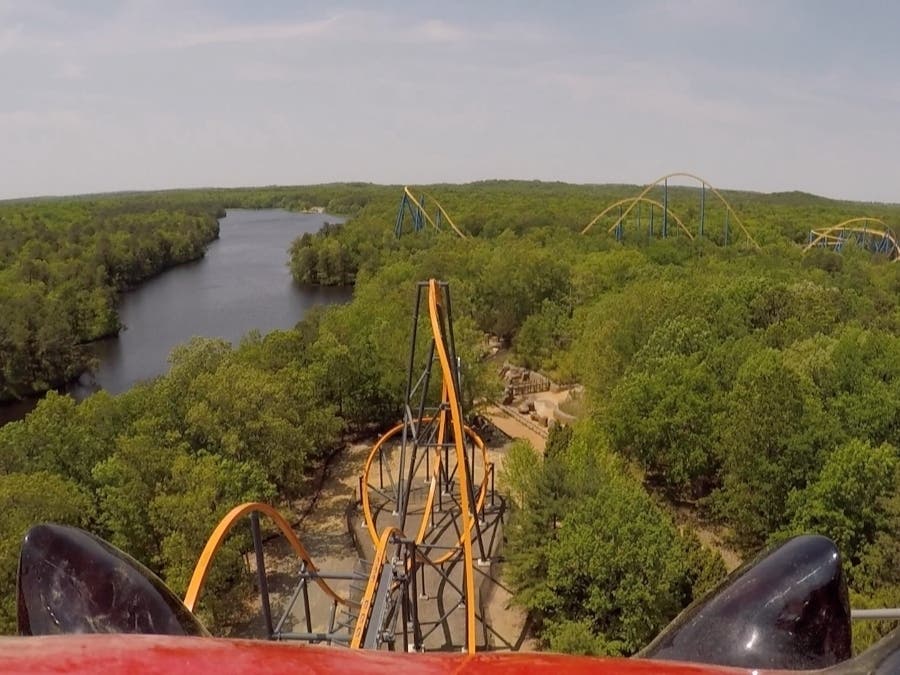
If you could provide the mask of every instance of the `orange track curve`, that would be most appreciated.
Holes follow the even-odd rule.
[[[441,307],[439,299],[438,282],[432,278],[429,282],[429,311],[436,350],[441,368],[444,385],[446,387],[450,406],[450,420],[452,425],[458,466],[465,467],[466,463],[462,417],[455,380],[444,340],[441,323]],[[475,613],[474,562],[471,537],[472,517],[469,500],[470,495],[467,472],[463,469],[459,474],[461,536],[463,551],[463,565],[465,582],[466,634],[466,649],[469,654],[474,654],[476,642]]]
[[[274,521],[299,558],[305,562],[310,572],[316,572],[317,569],[309,554],[296,535],[288,522],[270,505],[258,502],[248,502],[235,507],[220,521],[209,538],[197,562],[184,599],[184,604],[193,612],[214,557],[227,535],[239,519],[254,512],[262,513]],[[347,606],[356,606],[353,602],[340,596],[321,578],[317,578],[316,582],[323,591],[337,603]]]
[[[365,464],[363,474],[363,491],[361,497],[362,508],[366,527],[373,544],[377,544],[379,539],[367,489],[370,470],[383,444],[398,434],[403,429],[404,424],[400,423],[386,432],[372,448]],[[465,434],[471,438],[482,454],[485,470],[476,501],[476,513],[481,511],[487,496],[488,481],[491,462],[488,459],[486,447],[482,439],[469,426],[463,426]],[[437,473],[443,461],[440,451],[437,451],[431,484],[425,506],[423,516],[418,528],[415,540],[416,544],[421,544],[427,531],[428,513],[431,509],[437,484]],[[440,564],[448,561],[456,554],[450,551],[431,561],[435,564]],[[444,434],[440,432],[440,440],[444,439]],[[425,419],[430,422],[430,417]]]
[[[445,398],[449,402],[457,464],[464,469],[459,472],[459,482],[461,533],[460,540],[463,556],[466,620],[466,652],[474,655],[476,645],[474,563],[471,538],[473,506],[476,511],[483,506],[487,485],[487,470],[475,505],[470,504],[470,492],[466,468],[465,435],[469,435],[484,453],[485,467],[489,466],[483,442],[474,431],[464,425],[455,381],[442,328],[442,311],[438,282],[433,279],[429,281],[429,316],[437,354],[441,369]],[[238,519],[253,512],[263,513],[272,519],[287,539],[297,555],[304,561],[310,571],[317,572],[316,566],[286,520],[272,506],[257,502],[248,502],[235,507],[220,521],[208,540],[196,565],[185,596],[184,602],[188,609],[193,611],[215,554]],[[397,528],[387,527],[381,535],[366,590],[359,605],[360,610],[350,647],[359,648],[365,631],[389,542],[394,535],[404,536]],[[347,599],[341,597],[320,577],[315,580],[324,592],[336,602],[348,606],[357,606]],[[386,433],[373,448],[366,464],[366,477],[373,458],[384,442],[403,428],[402,423]],[[374,529],[370,511],[366,508],[367,528]],[[445,417],[441,422],[441,437],[447,421]],[[368,505],[366,489],[360,497]],[[433,499],[434,481],[428,499]],[[419,536],[424,536],[424,527],[419,527]]]

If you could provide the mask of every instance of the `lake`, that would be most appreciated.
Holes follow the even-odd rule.
[[[235,344],[248,332],[255,329],[261,332],[293,327],[314,306],[347,302],[352,297],[352,288],[307,286],[294,283],[287,265],[289,244],[300,234],[318,231],[325,222],[341,222],[341,218],[325,214],[300,214],[277,209],[257,210],[230,209],[220,223],[220,238],[209,245],[205,258],[169,269],[121,296],[119,306],[120,321],[126,326],[117,337],[101,340],[91,345],[101,364],[92,377],[86,375],[65,390],[80,399],[101,388],[115,394],[126,390],[136,383],[166,373],[168,355],[175,346],[197,336],[224,338]],[[23,417],[37,402],[32,400],[0,407],[0,424]]]

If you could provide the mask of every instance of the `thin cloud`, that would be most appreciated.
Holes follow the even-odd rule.
[[[699,125],[724,126],[747,129],[758,128],[768,120],[765,111],[756,109],[722,95],[715,96],[697,92],[690,78],[686,73],[653,63],[637,61],[625,62],[619,60],[615,67],[592,72],[558,70],[559,66],[539,70],[539,79],[549,85],[562,89],[576,102],[582,105],[607,106],[613,101],[617,107],[638,114],[652,111],[658,119]]]
[[[79,111],[70,109],[58,110],[34,110],[20,109],[7,112],[0,112],[0,129],[12,135],[24,131],[72,130],[83,127],[86,121]]]
[[[194,47],[229,44],[264,43],[291,40],[299,38],[319,38],[333,36],[342,28],[342,16],[336,16],[325,19],[305,22],[285,23],[272,23],[249,25],[239,25],[225,26],[212,30],[183,34],[172,43],[173,47]]]
[[[84,79],[86,71],[85,67],[77,63],[71,62],[66,62],[60,67],[59,74],[60,79],[75,81]]]
[[[467,40],[473,37],[473,33],[458,25],[453,24],[449,22],[436,19],[429,19],[416,27],[413,31],[413,35],[421,35],[427,42],[458,42]]]
[[[12,51],[22,46],[23,42],[23,27],[21,23],[7,28],[0,29],[0,54]]]
[[[63,43],[61,39],[51,36],[39,35],[28,30],[25,22],[19,22],[0,29],[0,54],[32,52],[37,53],[45,53],[60,48]]]
[[[11,20],[22,21],[39,21],[43,23],[62,23],[69,16],[66,10],[55,3],[44,0],[0,0],[0,22],[4,23]]]
[[[399,45],[408,44],[451,44],[481,42],[533,42],[545,39],[544,34],[535,27],[516,23],[499,23],[477,28],[437,18],[405,23],[404,17],[383,13],[352,11],[322,19],[290,23],[279,22],[244,25],[227,25],[211,30],[182,34],[168,45],[177,48],[217,45],[267,43],[294,40],[300,38],[324,40],[352,40],[359,43]]]
[[[648,3],[636,3],[632,6],[634,16],[640,21],[652,25],[657,25],[665,29],[692,27],[705,30],[713,27],[724,28],[745,28],[766,21],[769,16],[765,2],[747,2],[740,0],[658,0]]]
[[[299,79],[296,71],[281,64],[275,63],[252,62],[240,64],[235,70],[234,75],[236,80],[244,82],[259,83],[288,82]]]
[[[501,22],[475,27],[436,18],[430,18],[413,24],[399,35],[392,36],[392,40],[401,42],[422,43],[504,42],[515,43],[532,43],[546,41],[547,34],[537,26],[514,22]]]

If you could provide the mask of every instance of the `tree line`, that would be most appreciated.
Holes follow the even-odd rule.
[[[510,568],[517,600],[537,617],[545,645],[594,653],[632,653],[690,598],[690,561],[692,552],[669,541],[676,578],[667,612],[628,605],[650,622],[638,639],[607,619],[627,606],[615,575],[596,568],[593,578],[566,580],[609,537],[642,509],[618,517],[606,506],[585,514],[597,483],[618,493],[622,475],[647,488],[655,503],[689,505],[699,519],[727,527],[731,545],[746,555],[792,534],[815,531],[831,536],[840,546],[856,606],[900,605],[900,577],[891,563],[900,545],[900,322],[900,265],[848,243],[841,254],[822,249],[801,253],[808,231],[863,214],[897,222],[900,207],[849,203],[801,194],[725,193],[760,247],[720,236],[661,238],[630,220],[621,243],[606,232],[616,218],[585,236],[578,232],[605,203],[637,193],[634,188],[493,182],[431,189],[463,229],[478,235],[465,240],[435,230],[393,238],[390,201],[375,202],[342,228],[296,242],[293,272],[314,281],[322,258],[342,260],[348,275],[366,279],[406,265],[450,281],[462,312],[482,331],[505,338],[520,363],[585,387],[586,421],[575,430],[574,445],[591,451],[525,462],[532,472],[518,471],[524,509],[508,535],[512,554]],[[673,210],[696,214],[697,190],[669,188]],[[886,626],[868,623],[857,630],[861,645]],[[722,212],[706,212],[706,228],[722,221]],[[579,475],[593,471],[595,482],[581,486]],[[606,609],[584,609],[601,596]]]
[[[279,207],[299,211],[322,205],[333,213],[351,215],[360,210],[374,195],[387,189],[365,184],[347,184],[291,188],[186,190],[0,202],[0,314],[4,319],[0,327],[0,402],[37,394],[76,378],[95,364],[85,343],[117,333],[121,328],[116,306],[119,293],[170,267],[202,257],[207,245],[218,236],[218,218],[225,216],[227,208]]]
[[[218,223],[213,214],[189,210],[146,210],[114,198],[94,201],[52,201],[36,203],[0,205],[0,333],[0,401],[32,395],[59,385],[75,377],[91,366],[91,357],[84,343],[119,332],[120,324],[115,304],[119,293],[166,268],[202,256],[206,245],[218,235]]]
[[[723,574],[722,562],[673,521],[671,503],[691,504],[698,516],[728,527],[735,546],[747,552],[795,532],[814,530],[835,538],[842,550],[856,605],[900,603],[900,579],[892,565],[900,545],[898,458],[900,267],[860,250],[799,252],[807,231],[866,211],[890,221],[900,215],[900,207],[853,204],[794,194],[726,193],[762,249],[708,239],[652,238],[629,222],[622,243],[603,232],[577,233],[611,199],[636,193],[630,187],[488,182],[429,188],[471,238],[429,231],[396,239],[392,230],[401,191],[389,186],[349,185],[239,192],[207,191],[123,197],[151,213],[161,199],[175,208],[191,200],[215,211],[227,205],[263,206],[344,205],[355,214],[348,222],[294,243],[291,266],[297,280],[307,283],[356,282],[352,303],[311,313],[292,330],[249,337],[237,348],[204,339],[177,350],[168,375],[114,398],[102,393],[77,406],[65,397],[49,396],[26,420],[0,428],[0,504],[8,513],[0,567],[10,588],[18,539],[27,524],[43,518],[85,524],[161,572],[177,590],[181,589],[210,529],[233,503],[246,498],[285,500],[302,493],[306,471],[345,433],[378,430],[400,417],[415,282],[434,276],[451,283],[466,399],[470,404],[496,394],[497,383],[483,361],[485,332],[503,337],[518,362],[585,387],[584,418],[571,432],[555,431],[543,458],[521,444],[509,451],[507,483],[517,506],[509,531],[509,574],[518,602],[534,614],[542,642],[551,648],[590,653],[632,653]],[[206,610],[215,621],[226,620],[240,565],[239,540],[223,562]],[[697,200],[697,191],[672,189],[671,207],[686,213]]]

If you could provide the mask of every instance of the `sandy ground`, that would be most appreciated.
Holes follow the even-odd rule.
[[[370,448],[368,444],[352,444],[330,459],[324,474],[310,479],[310,491],[320,485],[316,495],[293,505],[294,513],[303,514],[295,524],[295,531],[319,570],[325,573],[368,572],[368,566],[360,562],[356,548],[348,531],[347,508],[357,497],[360,476]],[[527,636],[526,616],[520,609],[510,606],[511,592],[502,581],[502,564],[496,563],[476,571],[476,580],[482,588],[482,606],[485,620],[494,632],[485,639],[494,650],[528,649],[536,647]],[[278,535],[266,543],[266,566],[274,624],[279,621],[297,584],[298,561],[284,539]],[[309,592],[310,613],[313,632],[326,631],[332,600],[313,584]],[[263,637],[265,633],[258,595],[248,600],[246,621],[234,626],[230,632],[234,636]],[[289,613],[283,630],[307,631],[302,595]],[[494,434],[496,442],[489,444],[489,458],[500,465],[508,443],[500,434]],[[351,522],[367,555],[371,555],[369,536],[360,519]],[[351,583],[359,586],[365,583],[341,580],[328,583],[343,598],[351,594]],[[502,528],[494,554],[499,556],[502,543]],[[250,559],[251,571],[255,573],[255,564]],[[510,431],[521,432],[521,428],[510,427]]]
[[[720,554],[728,572],[732,571],[742,564],[743,559],[737,551],[729,547],[725,540],[726,534],[726,529],[701,521],[693,510],[687,507],[677,506],[672,508],[679,526],[688,526],[694,530],[703,545]]]
[[[346,514],[349,503],[355,500],[358,487],[358,467],[362,467],[369,449],[364,443],[346,446],[323,467],[324,474],[310,479],[311,484],[321,483],[320,489],[309,497],[292,505],[293,513],[302,515],[298,521],[294,520],[294,530],[318,569],[324,573],[332,572],[349,573],[359,568],[359,559],[347,528]],[[278,622],[288,603],[298,581],[299,561],[284,538],[275,535],[265,543],[265,560],[274,624]],[[310,611],[314,631],[326,630],[332,600],[314,583],[309,590]],[[264,631],[259,597],[255,595],[248,603],[247,612],[248,620],[232,627],[231,634],[244,637],[264,637]],[[306,631],[305,614],[302,598],[296,602],[285,623],[284,630]],[[346,597],[350,594],[350,581],[340,580],[327,582],[339,596]],[[251,572],[255,575],[255,561],[250,559]]]
[[[527,425],[522,421],[522,416],[505,406],[492,405],[485,409],[483,414],[495,426],[512,439],[523,439],[528,441],[543,454],[546,444],[546,435],[539,433],[536,429],[537,424],[533,422]]]

